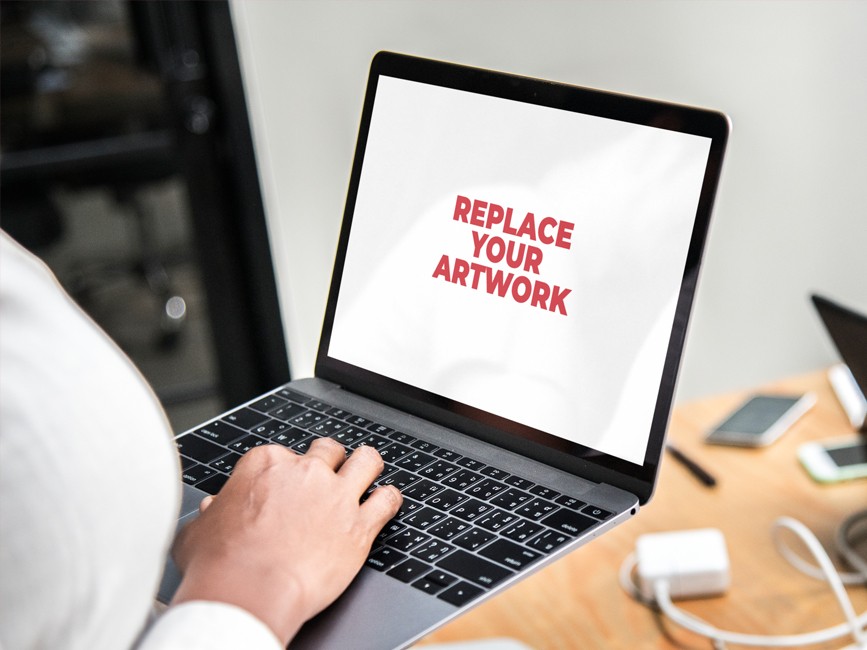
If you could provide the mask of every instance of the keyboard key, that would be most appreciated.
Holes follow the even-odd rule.
[[[483,469],[485,466],[485,464],[470,458],[464,457],[457,461],[459,465],[469,469],[478,470],[476,471]]]
[[[230,474],[233,470],[237,462],[241,457],[241,455],[237,453],[232,452],[227,455],[211,463],[211,467],[212,467],[225,473]]]
[[[430,540],[430,536],[409,528],[405,529],[407,530],[402,531],[386,540],[385,544],[402,552],[406,552]]]
[[[412,499],[405,497],[399,510],[395,518],[399,520],[418,509],[422,507],[421,503]]]
[[[391,444],[379,449],[381,456],[386,463],[393,463],[412,451],[411,447],[395,442]]]
[[[473,528],[452,540],[454,544],[468,550],[473,551],[481,547],[496,537],[496,535],[478,528]]]
[[[489,477],[502,481],[509,477],[511,475],[504,471],[494,467],[489,466],[480,470],[481,473]]]
[[[235,426],[222,421],[216,421],[201,427],[194,432],[198,435],[210,440],[218,444],[225,445],[247,434],[246,431]]]
[[[483,500],[487,500],[506,489],[506,485],[498,482],[490,478],[484,478],[471,486],[464,491],[469,495]]]
[[[497,509],[475,520],[475,524],[486,529],[494,532],[498,532],[519,519],[516,514]]]
[[[307,429],[327,418],[325,415],[312,410],[308,410],[303,413],[291,419],[290,422],[297,427]]]
[[[493,586],[512,575],[512,572],[494,563],[460,549],[442,558],[437,564],[438,568],[445,570],[480,586],[488,588]]]
[[[493,497],[490,502],[495,505],[509,510],[513,510],[522,504],[528,501],[532,498],[530,494],[521,491],[514,488],[510,488]]]
[[[413,586],[422,591],[429,594],[435,594],[444,589],[446,586],[431,580],[426,575],[412,583]]]
[[[272,410],[288,404],[288,401],[284,398],[272,394],[256,401],[249,405],[249,407],[261,412],[266,413]]]
[[[561,509],[540,521],[542,523],[559,531],[575,536],[587,529],[598,523],[596,520],[568,509],[562,508]]]
[[[542,525],[525,520],[520,520],[500,531],[502,536],[517,542],[524,543],[544,528]]]
[[[291,427],[275,435],[271,438],[271,442],[277,443],[288,447],[308,437],[311,434],[295,427]]]
[[[357,416],[351,416],[345,420],[350,424],[363,428],[367,427],[373,423],[372,421],[363,417],[355,415]]]
[[[424,529],[440,521],[446,517],[445,513],[441,512],[429,507],[422,507],[411,513],[402,519],[402,522],[416,527],[417,528]]]
[[[248,408],[241,408],[229,414],[222,420],[243,429],[249,430],[269,418],[265,415]]]
[[[460,468],[456,465],[441,460],[432,463],[419,471],[420,475],[433,480],[438,481],[459,469]]]
[[[578,510],[586,504],[582,501],[576,498],[566,495],[562,495],[556,499],[555,498],[555,503],[566,507],[574,510]]]
[[[326,410],[325,413],[331,417],[343,420],[346,420],[354,415],[341,408],[334,407]]]
[[[470,524],[457,519],[449,517],[449,518],[433,526],[426,531],[443,540],[448,540],[467,531],[471,528]]]
[[[379,543],[383,543],[386,538],[398,533],[407,528],[406,527],[394,520],[390,520],[377,536],[376,541]]]
[[[402,444],[410,445],[418,440],[418,439],[406,433],[399,431],[394,431],[389,434],[389,436],[391,439]]]
[[[377,482],[388,477],[389,476],[398,471],[393,465],[385,464],[383,469],[377,479]],[[382,454],[382,451],[379,453]]]
[[[332,408],[332,405],[317,399],[313,399],[305,403],[305,406],[309,409],[313,409],[320,412],[324,412]]]
[[[493,506],[487,503],[474,499],[470,499],[467,501],[452,508],[450,514],[466,521],[472,521],[493,510]]]
[[[540,553],[529,550],[510,541],[502,539],[498,539],[480,550],[479,554],[515,570],[519,570],[543,556]]]
[[[321,437],[313,435],[291,446],[292,450],[301,455],[303,455],[307,453],[313,441]]]
[[[412,551],[411,555],[416,557],[426,562],[432,563],[453,550],[454,546],[437,539],[433,539]]]
[[[434,456],[417,451],[405,455],[399,462],[395,463],[398,467],[417,472],[419,470],[435,460]]]
[[[404,495],[422,501],[445,489],[441,484],[435,483],[426,479],[421,479],[421,480],[409,487],[403,490]]]
[[[535,495],[549,500],[553,500],[562,495],[561,493],[546,487],[537,484],[529,489],[530,493]]]
[[[207,464],[228,453],[228,450],[200,437],[195,434],[188,434],[176,439],[176,444],[180,453],[202,463]]]
[[[269,415],[273,418],[283,421],[288,421],[307,411],[306,407],[293,403],[288,403],[270,411]]]
[[[422,440],[417,440],[412,443],[412,446],[420,451],[428,453],[436,453],[434,452],[440,448],[438,446],[432,443]]]
[[[343,421],[330,417],[317,423],[309,429],[312,432],[324,436],[330,436],[339,432],[345,428],[350,426]]]
[[[255,447],[268,444],[268,440],[252,434],[250,434],[240,439],[229,445],[230,449],[243,455],[243,454]]]
[[[449,476],[442,481],[446,486],[451,487],[457,490],[464,490],[472,485],[482,479],[482,475],[471,471],[467,469],[463,469]]]
[[[229,477],[223,474],[217,473],[196,484],[197,488],[202,490],[209,494],[214,495],[218,493],[228,479]]]
[[[520,515],[532,519],[537,520],[555,511],[558,507],[555,503],[536,498],[530,501],[518,508],[516,512]]]
[[[382,435],[387,435],[395,431],[394,429],[381,424],[375,423],[371,423],[366,427],[370,432]]]
[[[571,539],[569,535],[552,530],[546,530],[539,535],[528,542],[527,546],[545,553],[550,552]]]
[[[278,433],[290,429],[290,424],[273,419],[269,419],[263,423],[252,428],[251,432],[256,435],[267,438],[271,438]]]
[[[391,576],[406,583],[412,582],[417,578],[430,571],[431,567],[423,562],[414,558],[410,558],[387,572],[387,575]]]
[[[426,502],[430,506],[443,510],[448,510],[467,499],[466,495],[451,489],[446,489],[429,497]]]
[[[424,579],[430,580],[444,586],[448,586],[456,582],[458,578],[436,568],[426,575]]]
[[[602,509],[591,505],[588,505],[582,509],[581,512],[592,516],[598,519],[606,519],[612,516],[612,513],[608,511]]]
[[[402,491],[411,484],[419,480],[419,477],[405,470],[398,470],[398,471],[380,481],[380,485],[394,485]]]
[[[369,432],[356,426],[350,425],[340,431],[329,436],[345,446],[350,446],[357,441],[369,435]]]
[[[182,472],[182,480],[189,485],[193,485],[210,476],[217,474],[216,470],[207,466],[199,464],[196,464]]]
[[[514,475],[504,479],[504,482],[512,486],[523,490],[527,490],[536,485],[532,482]]]
[[[366,561],[366,565],[379,571],[386,571],[405,559],[406,555],[392,548],[387,547],[383,547],[371,554]]]
[[[460,582],[439,594],[438,598],[459,607],[483,593],[483,589],[465,582]]]
[[[436,456],[444,460],[451,462],[455,462],[462,458],[462,456],[454,451],[443,448],[439,448],[433,452]]]
[[[351,447],[356,448],[362,446],[370,446],[379,449],[391,444],[391,440],[383,436],[376,434],[371,434],[350,445]]]

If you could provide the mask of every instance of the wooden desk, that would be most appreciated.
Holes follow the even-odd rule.
[[[709,642],[653,615],[648,609],[632,601],[619,587],[617,574],[622,561],[634,548],[636,538],[643,533],[705,527],[718,527],[725,534],[731,563],[732,585],[725,597],[679,603],[686,609],[721,628],[743,632],[783,634],[816,630],[842,622],[842,614],[827,585],[798,573],[777,553],[770,535],[772,522],[781,515],[793,516],[808,526],[829,550],[836,527],[844,517],[867,506],[867,480],[824,486],[812,481],[796,460],[796,448],[805,441],[847,434],[851,429],[822,371],[761,387],[763,391],[780,393],[813,390],[819,399],[815,407],[776,443],[764,449],[740,449],[704,445],[702,432],[745,398],[746,391],[685,404],[675,409],[671,425],[671,439],[718,478],[718,485],[711,489],[702,486],[686,469],[666,455],[655,497],[635,518],[527,579],[429,636],[423,643],[441,643],[510,636],[538,650],[581,648],[710,648]],[[848,589],[857,613],[867,610],[867,588]],[[815,647],[838,648],[842,642]]]

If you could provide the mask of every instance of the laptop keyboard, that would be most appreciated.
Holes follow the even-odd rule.
[[[228,478],[239,458],[247,451],[263,444],[281,444],[303,455],[315,438],[328,436],[344,445],[348,452],[363,444],[378,448],[386,466],[364,498],[378,485],[396,485],[405,497],[401,509],[377,536],[366,562],[367,566],[459,607],[538,560],[581,533],[611,516],[610,512],[521,477],[289,389],[280,389],[176,440],[181,456],[184,482],[215,495]]]

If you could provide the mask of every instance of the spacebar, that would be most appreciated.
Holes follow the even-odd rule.
[[[437,563],[438,567],[456,574],[465,579],[485,587],[491,587],[514,573],[493,563],[462,550],[457,550]]]

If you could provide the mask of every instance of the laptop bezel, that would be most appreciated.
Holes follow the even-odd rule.
[[[728,117],[718,112],[586,88],[388,52],[379,52],[372,61],[360,122],[359,134],[348,187],[346,203],[314,374],[350,391],[585,478],[614,485],[635,494],[643,505],[652,497],[673,400],[679,366],[729,130]],[[513,100],[708,137],[711,144],[658,393],[643,465],[638,465],[467,406],[328,356],[332,330],[378,81],[382,75]]]

